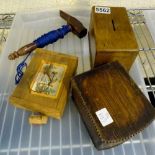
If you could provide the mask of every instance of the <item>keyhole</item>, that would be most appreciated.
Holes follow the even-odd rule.
[[[113,19],[112,20],[113,30],[115,31],[116,30],[115,25]]]

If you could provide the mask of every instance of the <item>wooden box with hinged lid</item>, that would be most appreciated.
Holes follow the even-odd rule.
[[[112,62],[101,66],[76,76],[72,80],[72,93],[75,104],[82,118],[92,140],[98,150],[110,148],[122,143],[130,138],[139,132],[147,126],[155,117],[155,109],[147,99],[141,91],[128,74],[126,70],[117,62]]]
[[[12,95],[10,96],[9,101],[13,104],[18,107],[24,108],[35,112],[39,112],[47,116],[50,116],[58,119],[62,116],[67,100],[70,88],[70,81],[76,70],[78,61],[77,57],[64,54],[62,54],[42,49],[37,49],[24,75],[22,79],[15,89]]]
[[[136,41],[135,36],[129,21],[126,9],[122,7],[110,7],[94,6],[92,8],[90,24],[89,36],[90,44],[91,58],[91,62],[92,68],[100,65],[103,64],[114,61],[118,61],[128,70],[129,70],[135,59],[138,53],[138,46]]]

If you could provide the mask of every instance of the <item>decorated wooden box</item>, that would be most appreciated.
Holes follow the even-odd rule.
[[[62,54],[42,49],[37,49],[24,75],[22,79],[15,89],[13,93],[10,97],[9,99],[11,103],[18,107],[24,108],[35,112],[39,112],[45,115],[53,117],[58,119],[62,116],[67,100],[68,95],[70,88],[70,81],[76,70],[78,61],[77,57],[64,54]]]
[[[138,53],[138,46],[131,26],[129,21],[126,9],[122,7],[112,7],[94,6],[92,8],[90,24],[89,37],[90,44],[91,60],[91,64],[92,68],[100,65],[103,64],[114,61],[118,61],[128,70],[129,70],[135,59]]]
[[[125,69],[117,62],[112,62],[96,68],[92,70],[76,76],[72,80],[72,93],[74,101],[87,129],[90,136],[96,148],[100,150],[110,148],[122,143],[130,138],[142,130],[151,123],[155,116],[155,109],[145,96],[143,94],[139,88],[130,77]]]

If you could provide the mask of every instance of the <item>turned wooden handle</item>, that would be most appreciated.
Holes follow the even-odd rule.
[[[19,57],[20,56],[26,55],[27,54],[31,52],[37,48],[36,44],[35,43],[32,43],[28,44],[22,47],[17,51],[12,52],[14,53],[9,54],[8,58],[9,60],[13,60]]]

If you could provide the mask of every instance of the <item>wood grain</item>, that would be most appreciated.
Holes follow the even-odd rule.
[[[90,44],[91,58],[92,67],[95,67],[100,65],[103,64],[114,61],[118,61],[128,70],[129,70],[136,57],[138,53],[138,46],[131,26],[128,17],[126,9],[122,7],[110,7],[111,11],[111,14],[105,14],[95,13],[95,7],[92,8],[89,35]]]
[[[121,143],[127,140],[137,133],[141,131],[145,127],[154,119],[155,115],[155,109],[147,99],[122,66],[117,62],[112,62],[114,63],[109,63],[100,67],[77,76],[73,78],[72,83],[73,91],[73,97],[76,105],[79,111],[86,126],[94,144],[98,149],[104,149],[112,147]],[[110,114],[114,122],[104,127],[103,127],[95,113],[102,108],[106,108]]]
[[[37,49],[22,79],[15,89],[13,93],[10,97],[9,100],[10,102],[18,107],[27,109],[33,111],[39,112],[48,116],[50,116],[59,119],[62,115],[67,101],[70,85],[70,81],[72,77],[76,70],[78,61],[77,57],[72,56],[58,53],[41,49]],[[62,64],[67,65],[67,69],[64,76],[57,98],[53,98],[47,97],[40,95],[32,94],[31,91],[30,87],[33,80],[39,68],[42,61],[49,62],[58,63]]]
[[[48,117],[44,115],[38,114],[40,115],[31,115],[29,118],[29,124],[38,125],[47,124],[48,120]]]

